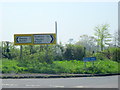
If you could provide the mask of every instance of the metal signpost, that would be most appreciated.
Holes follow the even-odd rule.
[[[45,45],[52,44],[56,44],[56,34],[54,33],[50,33],[46,34],[14,34],[14,45],[20,45],[20,60],[22,60],[22,45]]]
[[[14,34],[14,45],[20,45],[20,61],[22,57],[22,45],[47,45],[47,49],[46,56],[47,58],[48,52],[48,45],[52,45],[57,43],[57,22],[55,22],[55,33],[47,33],[33,34]]]
[[[48,45],[51,44],[56,44],[56,34],[54,33],[48,33],[46,34],[14,34],[14,45],[20,45],[20,61],[22,58],[22,45],[47,45],[47,49],[48,47]],[[46,53],[46,57],[47,55],[49,53]]]

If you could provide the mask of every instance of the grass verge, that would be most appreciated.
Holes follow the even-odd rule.
[[[55,74],[109,74],[120,73],[120,71],[118,69],[118,64],[120,63],[110,60],[98,60],[94,62],[94,67],[92,63],[93,62],[87,62],[86,65],[86,69],[84,66],[84,62],[82,61],[73,60],[69,61],[66,60],[62,61],[55,61],[51,64],[42,63],[36,62],[32,64],[28,63],[26,63],[26,66],[22,66],[17,60],[14,60],[2,59],[2,65],[0,65],[0,68],[2,68],[2,73],[6,74],[7,73],[34,73],[38,73]]]

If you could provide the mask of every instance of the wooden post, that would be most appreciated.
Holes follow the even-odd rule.
[[[48,56],[48,45],[46,45],[46,58],[45,58],[47,63],[49,63]]]
[[[86,62],[84,62],[84,68],[86,71]]]
[[[22,60],[22,45],[20,45],[20,60]]]
[[[84,47],[84,57],[86,57],[86,47]]]
[[[84,57],[86,57],[86,48],[84,46]],[[86,71],[86,62],[84,62],[84,68]]]
[[[94,61],[92,61],[92,67],[94,67]]]
[[[30,46],[30,54],[33,54],[33,46],[32,45],[28,45]]]

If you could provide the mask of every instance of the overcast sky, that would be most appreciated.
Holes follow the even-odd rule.
[[[27,2],[1,2],[0,5],[0,17],[3,17],[1,18],[0,19],[0,27],[2,32],[2,36],[1,40],[4,41],[14,41],[14,34],[21,34],[44,33],[55,33],[55,21],[57,21],[58,27],[58,44],[61,40],[62,43],[67,43],[70,38],[73,38],[75,42],[79,40],[79,36],[85,34],[93,36],[94,34],[94,27],[98,25],[105,24],[107,24],[106,23],[110,25],[110,28],[109,29],[111,34],[118,30],[118,2],[29,2],[25,1]]]

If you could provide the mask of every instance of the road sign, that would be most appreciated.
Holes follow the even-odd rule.
[[[47,34],[15,34],[14,37],[14,44],[17,45],[38,45],[51,44],[56,44],[56,34],[54,33],[51,33]]]
[[[33,35],[34,40],[34,44],[49,44],[54,42],[54,40],[55,40],[53,35]]]
[[[84,62],[91,61],[96,61],[96,57],[84,57],[83,60]]]
[[[14,34],[14,44],[17,45],[31,45],[32,43],[32,34]]]
[[[16,42],[19,43],[32,43],[32,37],[30,36],[19,36],[17,37],[16,38]]]

